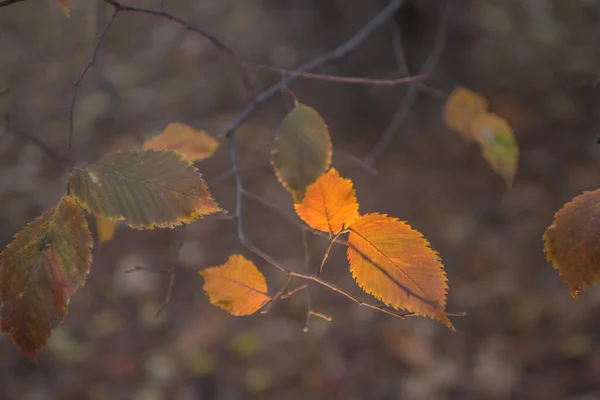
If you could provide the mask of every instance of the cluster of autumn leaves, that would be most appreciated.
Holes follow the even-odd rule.
[[[99,242],[110,240],[118,220],[137,230],[170,227],[194,221],[204,216],[222,211],[209,192],[205,182],[193,163],[213,155],[220,143],[204,132],[175,122],[137,149],[110,153],[99,161],[84,168],[73,168],[69,176],[69,190],[56,207],[50,209],[25,226],[0,255],[1,328],[29,358],[35,361],[38,351],[46,344],[51,332],[66,316],[69,299],[85,281],[91,265],[92,238],[83,209],[95,217]],[[285,118],[275,138],[271,159],[278,180],[291,194],[297,216],[313,230],[325,232],[331,241],[346,245],[350,272],[360,288],[389,307],[438,320],[453,330],[446,311],[447,277],[439,256],[420,233],[398,219],[377,213],[361,214],[352,181],[343,177],[331,166],[332,146],[327,125],[315,110],[302,104],[297,104]],[[600,190],[579,196],[557,213],[554,222],[543,235],[548,257],[575,297],[580,290],[600,280],[600,255],[595,226]],[[487,162],[511,187],[516,173],[518,147],[510,126],[501,118],[488,112],[486,98],[465,88],[458,88],[448,97],[443,114],[444,121],[468,141],[478,143]],[[232,255],[224,264],[199,271],[204,279],[204,289],[212,303],[235,315],[250,315],[272,301],[265,278],[253,262],[240,255]]]

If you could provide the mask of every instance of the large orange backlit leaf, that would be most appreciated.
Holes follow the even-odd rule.
[[[552,225],[548,227],[543,236],[547,258],[558,271],[559,275],[569,288],[571,294],[574,298],[578,297],[579,293],[589,286],[600,282],[600,189],[589,192],[585,192],[564,205],[555,215]]]
[[[471,124],[472,133],[474,138],[481,147],[483,155],[490,167],[498,174],[503,177],[508,187],[511,188],[516,174],[518,161],[519,150],[518,145],[513,132],[509,124],[503,118],[491,113],[483,113],[476,117]]]
[[[328,128],[318,112],[304,104],[297,104],[293,110],[286,116],[275,138],[275,145],[271,153],[271,162],[274,167],[276,175],[281,184],[292,194],[295,202],[300,202],[303,198],[307,187],[328,170],[331,164],[332,146]]]
[[[318,178],[316,182],[309,186],[302,202],[295,204],[295,210],[299,217],[311,227],[325,232],[329,232],[333,235],[338,234],[344,227],[348,227],[359,215],[358,210],[359,206],[356,197],[352,181],[341,177],[336,169],[331,168],[328,172]]]
[[[86,219],[81,209],[70,197],[64,196],[57,207],[48,210],[31,222],[20,232],[16,234],[13,241],[5,248],[0,257],[0,284],[2,329],[32,361],[36,361],[37,353],[46,344],[52,329],[61,323],[67,311],[68,300],[84,282],[90,269],[92,240]]]
[[[347,253],[352,275],[361,288],[386,304],[396,309],[403,309],[438,320],[453,329],[445,311],[446,297],[448,288],[446,273],[437,252],[431,249],[428,242],[421,234],[402,221],[385,215],[375,213],[363,215],[351,225],[348,240],[349,246]]]
[[[209,297],[212,304],[221,308],[236,316],[241,316],[253,314],[266,304],[271,299],[267,294],[267,284],[264,276],[251,261],[248,260],[241,255],[232,255],[227,262],[221,265],[205,269],[199,272],[205,281],[203,288]]]
[[[182,123],[170,123],[163,132],[146,141],[143,146],[144,150],[174,150],[182,154],[190,161],[199,161],[211,157],[219,146],[219,142],[204,131],[195,129]]]
[[[443,119],[446,125],[459,133],[465,140],[470,141],[474,140],[471,128],[472,121],[480,114],[487,111],[488,103],[485,97],[475,92],[460,86],[454,89],[446,101],[443,111]]]
[[[108,219],[123,220],[130,226],[138,229],[173,226],[191,222],[204,215],[222,211],[211,196],[201,175],[191,163],[175,151],[158,151],[148,150],[142,152],[130,151],[111,153],[98,162],[85,168],[73,170],[69,178],[71,193],[81,206],[90,212]]]

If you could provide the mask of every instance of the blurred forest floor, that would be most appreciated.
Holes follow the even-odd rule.
[[[354,180],[362,212],[378,211],[407,221],[426,236],[443,259],[449,278],[449,311],[467,311],[467,317],[453,319],[457,333],[425,318],[396,319],[361,307],[321,287],[309,287],[314,308],[334,317],[331,323],[314,318],[307,333],[302,331],[307,304],[301,294],[277,303],[267,315],[236,318],[208,304],[197,270],[223,263],[232,252],[246,253],[237,241],[234,221],[210,217],[177,230],[133,231],[121,225],[114,240],[96,249],[88,284],[73,297],[65,323],[55,331],[37,366],[30,363],[3,334],[0,338],[0,387],[2,399],[175,399],[573,399],[600,399],[600,288],[592,288],[575,301],[545,258],[541,236],[562,204],[583,191],[600,187],[600,147],[597,143],[600,93],[593,84],[600,72],[600,25],[597,0],[418,0],[396,14],[410,71],[416,72],[429,54],[444,3],[451,2],[446,43],[440,61],[426,84],[448,93],[459,84],[486,95],[491,111],[510,121],[522,151],[515,186],[510,192],[486,164],[478,150],[441,123],[441,100],[421,94],[389,147],[374,165],[380,173],[375,177],[343,153],[364,157],[376,143],[407,92],[407,87],[373,87],[300,80],[290,87],[302,102],[317,109],[329,124],[336,149],[333,162],[343,175]],[[234,66],[206,40],[163,19],[125,13],[117,18],[82,86],[75,116],[75,156],[79,165],[98,159],[107,152],[159,133],[169,122],[180,121],[217,135],[244,108],[244,93]],[[0,9],[0,87],[11,91],[0,99],[0,113],[10,113],[11,123],[60,151],[66,148],[69,104],[74,81],[87,61],[95,38],[111,12],[103,2],[72,2],[71,18],[66,19],[54,1],[29,0]],[[290,69],[341,44],[387,4],[382,0],[165,0],[165,9],[211,31],[246,60]],[[25,138],[9,133],[0,137],[0,244],[3,248],[23,225],[57,202],[65,190],[67,170]],[[271,140],[287,109],[281,97],[275,96],[238,130],[243,179],[249,189],[293,212],[291,199],[275,178],[268,159]],[[290,269],[304,269],[300,231],[262,205],[247,201],[245,220],[252,239]],[[389,22],[346,58],[322,68],[318,72],[347,76],[390,77],[396,70]],[[209,182],[230,168],[224,145],[213,158],[199,165],[217,202],[230,211],[235,203],[232,178]],[[367,299],[353,283],[342,249],[333,249],[324,277]],[[142,272],[122,273],[135,266],[162,268],[177,266],[172,301],[158,318],[153,317],[166,293],[168,277]],[[281,286],[282,276],[253,257],[273,288]],[[251,74],[258,88],[277,82],[277,74],[257,72]],[[319,260],[328,242],[311,237],[311,259]],[[157,7],[157,2],[137,1],[135,5]]]

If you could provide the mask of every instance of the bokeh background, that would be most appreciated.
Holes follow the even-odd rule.
[[[476,145],[468,144],[441,122],[443,100],[421,93],[385,153],[373,164],[380,174],[374,175],[347,156],[364,157],[379,140],[407,93],[407,87],[374,87],[301,80],[290,86],[301,101],[317,109],[329,124],[334,144],[334,166],[354,180],[363,213],[377,211],[401,218],[423,233],[442,257],[449,277],[449,311],[466,311],[469,316],[453,319],[457,333],[427,318],[398,319],[361,307],[324,288],[310,286],[312,307],[333,317],[332,323],[313,318],[308,332],[303,332],[307,301],[302,293],[277,303],[268,314],[236,318],[208,304],[197,270],[223,263],[232,252],[248,253],[238,244],[232,219],[209,217],[183,228],[139,232],[120,226],[114,240],[96,249],[88,284],[73,296],[65,323],[56,329],[37,366],[29,362],[3,334],[0,338],[0,399],[175,399],[569,399],[600,399],[600,289],[592,288],[575,301],[545,258],[541,236],[562,204],[583,191],[600,187],[600,145],[596,144],[600,94],[595,85],[600,69],[600,4],[594,0],[415,0],[407,3],[393,18],[346,58],[319,69],[323,73],[384,78],[398,75],[392,44],[393,23],[399,27],[410,71],[415,74],[431,50],[444,5],[449,4],[447,40],[441,58],[426,84],[447,93],[460,84],[486,95],[491,110],[510,121],[521,149],[518,173],[512,191],[488,168]],[[95,64],[81,86],[75,117],[75,155],[78,166],[95,160],[112,149],[130,146],[161,131],[169,122],[180,121],[218,135],[244,107],[244,93],[234,66],[205,39],[160,18],[122,13],[108,33]],[[75,80],[86,63],[96,36],[112,10],[101,1],[73,2],[70,20],[53,0],[28,0],[0,9],[0,87],[11,91],[0,98],[0,114],[10,113],[11,124],[61,152],[66,148],[69,104]],[[290,69],[343,43],[387,4],[382,0],[164,0],[165,9],[211,31],[246,60]],[[0,246],[5,246],[23,225],[57,202],[65,190],[67,169],[25,138],[8,131],[0,137]],[[250,190],[292,212],[291,198],[275,179],[268,157],[271,141],[286,111],[285,98],[277,95],[257,111],[237,132],[243,180]],[[248,199],[243,216],[251,239],[290,269],[304,270],[300,231],[272,211]],[[343,248],[334,248],[324,276],[366,300],[350,276]],[[169,279],[163,274],[123,272],[135,266],[176,269],[172,299],[158,319],[153,317],[164,298]],[[209,182],[229,169],[225,145],[211,159],[197,165]],[[233,210],[235,199],[231,176],[210,183],[210,190],[224,209]],[[251,257],[266,275],[273,291],[281,285],[283,277],[256,257]],[[316,269],[327,242],[310,237],[311,269]],[[251,72],[255,84],[262,88],[280,79],[275,73]],[[158,7],[157,2],[135,1],[136,5]]]

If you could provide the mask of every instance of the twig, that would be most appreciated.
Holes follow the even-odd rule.
[[[330,240],[330,242],[325,252],[321,263],[316,276],[320,276],[324,267],[325,264],[329,256],[331,249],[333,245],[337,240],[344,232],[346,231],[342,230]]]
[[[288,291],[280,296],[280,299],[286,299],[299,292],[302,290],[306,289],[308,286],[307,284],[303,284],[289,291]]]
[[[23,0],[4,0],[0,1],[0,7],[8,6],[9,5],[20,2],[25,1]]]
[[[198,27],[187,22],[181,18],[174,15],[162,9],[162,1],[160,5],[160,9],[157,10],[133,6],[123,4],[116,0],[103,0],[108,4],[112,5],[116,10],[128,12],[139,13],[164,18],[182,26],[188,30],[196,33],[202,36],[208,40],[221,51],[230,56],[234,61],[238,68],[249,99],[251,99],[254,95],[254,90],[251,81],[238,56],[230,47],[226,45],[215,36],[206,30]]]
[[[333,151],[337,153],[342,155],[355,164],[359,167],[363,169],[370,174],[375,176],[379,175],[379,171],[371,165],[367,164],[365,161],[354,155],[338,147],[334,146]]]
[[[62,164],[71,165],[70,160],[52,148],[47,144],[41,140],[34,136],[16,127],[11,125],[10,121],[10,117],[7,113],[5,116],[5,121],[6,125],[4,133],[12,132],[30,141],[44,151],[44,153],[54,160]]]
[[[400,125],[406,118],[417,97],[417,90],[427,90],[430,94],[433,89],[427,88],[419,82],[409,84],[406,96],[401,103],[392,120],[374,147],[367,155],[364,160],[366,164],[371,165],[378,159],[389,146],[396,134]],[[420,69],[418,75],[430,75],[435,68],[444,49],[451,1],[447,1],[441,16],[441,20],[436,33],[433,46],[427,58]],[[394,52],[398,66],[399,71],[403,74],[409,74],[399,32],[396,26],[393,32],[394,46]]]
[[[163,301],[154,315],[154,318],[157,318],[162,312],[171,299],[175,280],[175,268],[172,266],[168,268],[152,268],[148,267],[134,266],[133,268],[124,271],[124,274],[129,274],[134,272],[143,271],[153,273],[157,273],[161,274],[164,273],[169,274],[170,277],[166,295]]]
[[[273,305],[284,293],[287,289],[291,280],[291,276],[288,274],[286,278],[286,280],[280,289],[271,299],[265,307],[261,312],[263,314],[267,314]]]
[[[259,69],[272,72],[278,73],[284,76],[293,76],[298,78],[302,78],[332,82],[350,84],[360,84],[373,85],[390,86],[392,87],[401,84],[419,81],[426,79],[427,75],[422,75],[410,77],[406,77],[391,79],[381,79],[358,77],[346,77],[331,75],[319,74],[279,68],[267,65],[247,63],[242,64],[247,68]]]
[[[68,132],[68,142],[67,149],[68,159],[69,159],[72,167],[73,163],[72,146],[72,141],[74,130],[74,116],[77,99],[81,83],[96,59],[98,51],[107,32],[115,20],[119,12],[119,8],[115,8],[112,15],[99,34],[96,40],[96,43],[84,68],[74,83],[74,89],[69,109],[69,115],[68,119],[69,123]]]
[[[381,26],[404,4],[405,0],[391,0],[385,8],[383,9],[352,37],[347,41],[335,49],[311,60],[297,68],[295,72],[302,73],[312,71],[326,63],[337,60],[342,58],[357,47],[378,28]],[[233,122],[217,137],[221,138],[231,135],[253,112],[257,106],[268,100],[273,96],[280,92],[281,88],[287,86],[299,78],[295,76],[289,76],[258,94]]]

